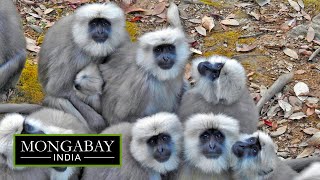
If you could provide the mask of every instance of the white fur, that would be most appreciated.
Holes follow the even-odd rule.
[[[244,69],[242,65],[234,59],[230,59],[226,57],[222,56],[212,56],[208,58],[199,58],[194,60],[192,64],[192,68],[191,73],[196,82],[195,91],[202,92],[202,93],[207,101],[215,104],[220,103],[219,101],[223,99],[225,104],[231,104],[237,101],[241,97],[244,90],[246,86],[246,74]],[[210,62],[211,64],[218,63],[225,63],[221,70],[220,75],[216,80],[212,81],[205,77],[201,76],[198,71],[198,67],[199,63],[206,61]]]
[[[74,134],[73,130],[69,129],[62,128],[48,125],[41,123],[43,122],[39,119],[27,118],[25,121],[32,126],[38,129],[40,129],[46,134]],[[67,126],[66,128],[68,128]]]
[[[53,169],[51,169],[50,176],[50,180],[67,180],[75,173],[76,169],[77,168],[72,167],[68,167],[65,171],[61,172],[57,171]]]
[[[148,167],[159,173],[165,173],[173,170],[177,168],[179,163],[179,156],[181,149],[180,145],[182,137],[182,126],[178,118],[175,114],[162,112],[150,116],[139,119],[134,125],[132,129],[132,140],[130,146],[130,151],[135,159],[140,162],[142,166]],[[166,133],[170,135],[172,140],[174,144],[174,150],[171,155],[169,159],[165,162],[161,163],[155,160],[150,153],[146,141],[151,137],[161,133]]]
[[[76,10],[74,15],[75,19],[74,20],[74,24],[72,30],[73,37],[75,42],[88,53],[92,56],[105,56],[116,50],[112,47],[118,47],[120,42],[122,42],[121,38],[126,38],[125,21],[125,16],[123,10],[114,3],[108,3],[106,4],[88,4],[83,6]],[[107,40],[103,43],[97,43],[89,36],[88,31],[88,23],[95,18],[104,18],[111,22],[111,34]]]
[[[237,120],[222,114],[215,115],[212,113],[208,114],[196,114],[192,116],[187,120],[185,124],[184,139],[184,152],[185,158],[189,163],[206,173],[215,173],[219,174],[223,171],[227,171],[230,166],[230,164],[233,160],[231,158],[231,148],[233,144],[238,137],[239,133],[239,124]],[[215,159],[209,159],[204,156],[200,151],[199,146],[199,137],[202,133],[209,129],[217,129],[224,134],[226,140],[225,143],[225,148],[223,154],[219,158]]]
[[[184,33],[181,29],[177,28],[172,28],[170,27],[165,29],[147,33],[142,36],[138,39],[139,47],[137,51],[136,60],[137,64],[152,74],[160,80],[163,81],[175,78],[182,73],[190,54],[189,47],[185,37]],[[162,44],[171,44],[175,45],[177,58],[175,63],[171,69],[166,70],[162,69],[155,63],[154,59],[153,48]]]
[[[182,29],[182,26],[181,21],[179,15],[179,11],[177,5],[173,2],[171,2],[169,7],[167,11],[167,20],[170,24],[171,26],[176,27]]]
[[[23,167],[15,168],[13,166],[13,138],[14,134],[20,134],[23,128],[24,116],[23,116],[19,114],[7,114],[0,122],[0,154],[2,154],[6,156],[6,160],[1,160],[0,163],[5,163],[5,165],[11,169],[19,170],[24,169]]]
[[[268,171],[275,168],[276,160],[277,158],[273,141],[269,135],[261,131],[258,131],[254,133],[249,135],[250,134],[242,134],[239,139],[240,141],[244,141],[249,138],[254,137],[259,138],[259,141],[261,146],[261,150],[256,158],[248,159],[239,159],[234,168],[236,176],[237,178],[237,176],[245,178],[252,177],[260,177],[262,179],[266,179],[266,178],[271,176],[273,172],[272,172],[267,175],[262,177],[257,174],[261,171]]]
[[[295,180],[320,180],[320,163],[318,162],[311,164],[310,167],[307,168],[301,172],[299,176],[294,179]]]

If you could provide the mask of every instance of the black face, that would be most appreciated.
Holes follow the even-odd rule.
[[[93,40],[98,43],[104,43],[108,38],[111,33],[111,23],[107,20],[103,18],[95,18],[89,22],[89,32]]]
[[[224,64],[222,63],[217,63],[211,64],[211,63],[207,61],[199,63],[198,68],[199,74],[206,77],[213,81],[219,77],[221,69],[223,68]]]
[[[160,68],[163,69],[168,70],[166,69],[171,69],[174,64],[176,60],[176,50],[174,45],[170,44],[164,44],[154,47],[153,52],[155,60]]]
[[[44,132],[38,129],[27,123],[26,122],[25,120],[23,124],[23,129],[21,133],[22,134],[45,134]]]
[[[159,162],[163,162],[167,161],[170,157],[172,152],[172,143],[171,136],[167,134],[162,134],[162,133],[156,136],[153,136],[147,140],[147,143],[150,148],[154,158]]]
[[[244,141],[237,141],[232,147],[232,151],[238,158],[249,157],[256,157],[261,150],[261,146],[258,138],[254,137],[250,137],[252,138],[247,139],[243,142]]]
[[[200,147],[203,155],[207,158],[211,159],[211,158],[215,159],[221,157],[219,156],[223,153],[225,137],[219,130],[215,129],[208,129],[201,134],[199,138],[200,138]]]

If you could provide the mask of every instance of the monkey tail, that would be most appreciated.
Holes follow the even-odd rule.
[[[294,170],[298,172],[300,172],[304,170],[306,168],[312,164],[316,162],[320,162],[320,157],[310,157],[306,158],[290,159],[284,160],[284,162],[288,165]]]
[[[167,20],[171,26],[174,26],[172,27],[183,29],[183,27],[180,19],[179,12],[177,5],[173,2],[170,2],[170,5],[167,12]]]
[[[43,108],[43,106],[35,104],[0,104],[0,113],[16,113],[29,114],[38,110],[42,108]]]

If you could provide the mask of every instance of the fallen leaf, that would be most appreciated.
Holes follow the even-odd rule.
[[[303,82],[298,82],[296,85],[295,83],[294,90],[296,96],[305,95],[309,93],[309,88],[307,84]]]
[[[296,11],[300,11],[300,7],[298,3],[292,0],[288,0],[289,3]]]
[[[256,0],[256,2],[260,5],[258,6],[263,6],[271,2],[269,1],[271,0]]]
[[[300,75],[305,73],[307,71],[303,70],[298,70],[294,72],[296,73],[294,74]]]
[[[130,6],[126,8],[124,8],[126,14],[132,13],[135,12],[146,12],[146,10],[139,7],[134,6]]]
[[[222,20],[221,23],[221,24],[225,25],[238,26],[239,24],[239,22],[237,20],[233,19],[224,19],[226,20]]]
[[[196,31],[200,34],[204,36],[206,36],[206,29],[205,28],[201,26],[197,26],[196,28],[195,26]]]
[[[264,125],[265,124],[268,126],[272,127],[272,123],[273,125],[272,121],[266,120],[262,120],[264,121]]]
[[[261,15],[253,11],[252,11],[248,14],[252,16],[257,20],[259,20],[261,16]]]
[[[308,14],[303,10],[301,10],[301,12],[304,18],[308,20],[309,21],[311,21],[311,16]]]
[[[271,138],[272,137],[276,137],[281,135],[285,133],[287,129],[287,126],[281,126],[283,127],[279,127],[276,131],[270,133]]]
[[[27,45],[26,46],[27,50],[38,53],[40,51],[40,47],[36,45],[36,41],[32,39],[26,37],[26,43]]]
[[[55,10],[53,8],[49,8],[45,10],[44,13],[45,15],[49,14]]]
[[[212,17],[204,16],[202,19],[202,26],[210,32],[213,28],[215,26],[214,21]]]
[[[232,13],[230,14],[225,18],[228,19],[233,19],[237,16],[236,15]]]
[[[135,22],[139,21],[144,17],[140,16],[137,16],[133,18],[129,21],[131,22]]]
[[[298,3],[303,10],[304,8],[304,4],[302,0],[298,0]]]
[[[280,107],[277,103],[275,106],[273,106],[268,110],[267,115],[268,117],[272,117],[276,115],[279,110],[280,112]]]
[[[294,96],[289,96],[288,100],[289,98],[289,103],[293,106],[294,110],[294,111],[301,110],[302,106],[302,101],[298,98]]]
[[[34,17],[35,18],[41,19],[41,18],[38,14],[32,13],[27,13],[30,15]]]
[[[313,41],[313,40],[315,36],[315,30],[310,26],[307,33],[306,40],[309,42]]]
[[[239,52],[247,52],[251,51],[257,47],[257,45],[252,45],[240,44],[236,44],[236,51]]]
[[[302,112],[296,112],[298,113],[293,113],[289,118],[289,119],[294,120],[299,120],[305,117],[308,117]]]
[[[188,21],[193,23],[198,24],[202,23],[202,20],[200,19],[188,19]]]
[[[147,15],[156,15],[160,14],[164,11],[166,6],[166,2],[160,2],[162,3],[157,3],[153,9],[145,12],[144,14]]]
[[[284,53],[290,57],[294,58],[295,59],[299,59],[299,57],[297,53],[293,50],[288,48],[285,48],[283,51]]]
[[[310,127],[305,129],[304,128],[303,132],[309,135],[312,135],[317,133],[320,132],[320,130],[315,128]]]
[[[240,4],[235,4],[236,7],[242,7],[253,6],[253,4],[249,3],[238,3]]]
[[[312,55],[312,51],[309,51],[305,49],[300,49],[298,50],[299,54],[300,54],[310,57],[308,56]]]
[[[313,108],[307,108],[306,113],[307,116],[310,116],[314,114],[315,113],[315,109]]]
[[[302,158],[310,156],[314,151],[316,149],[313,147],[306,147],[303,151],[303,152],[298,155],[297,158]]]
[[[89,2],[91,0],[65,0],[65,1],[70,3],[73,4],[81,4]]]
[[[197,54],[202,55],[202,52],[199,50],[194,48],[190,48],[190,51]]]
[[[293,112],[293,107],[287,102],[283,100],[279,100],[278,102],[279,106],[283,109],[284,113],[285,111],[284,118],[288,118]]]
[[[306,143],[310,146],[316,146],[320,145],[320,132],[318,132],[314,134],[311,138],[306,141]]]

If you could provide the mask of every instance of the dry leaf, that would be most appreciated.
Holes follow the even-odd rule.
[[[296,73],[294,74],[300,75],[305,73],[307,71],[303,70],[298,70],[294,72]]]
[[[213,28],[215,26],[214,21],[212,17],[204,16],[202,19],[202,26],[210,32]]]
[[[298,3],[292,0],[288,0],[289,3],[296,11],[300,11],[300,7]]]
[[[303,10],[304,8],[304,4],[302,0],[298,0],[298,3]]]
[[[91,0],[65,0],[65,1],[70,3],[73,4],[81,4],[89,2]]]
[[[205,28],[201,26],[197,26],[196,28],[195,26],[196,31],[200,34],[204,36],[206,36],[206,29]]]
[[[36,45],[36,41],[32,39],[26,37],[26,41],[27,45],[26,46],[27,50],[38,53],[40,51],[40,47]]]
[[[202,52],[199,50],[191,47],[190,50],[192,52],[197,54],[202,55]]]
[[[279,100],[278,102],[279,106],[283,109],[284,113],[285,111],[284,118],[288,118],[293,112],[293,107],[287,102],[283,100]]]
[[[164,2],[156,4],[153,10],[152,11],[152,15],[156,15],[160,14],[164,11],[166,6],[166,2]]]
[[[315,108],[307,108],[306,113],[307,116],[310,116],[314,114],[315,112]]]
[[[236,51],[239,52],[248,52],[256,48],[258,46],[256,45],[252,45],[240,44],[236,44]]]
[[[254,4],[248,3],[240,3],[238,4],[233,4],[237,7],[241,7],[252,6]]]
[[[49,14],[55,10],[53,8],[49,8],[45,10],[44,13],[45,15]]]
[[[256,0],[256,2],[260,5],[258,6],[263,6],[271,2],[269,1],[271,0]]]
[[[130,6],[126,8],[124,8],[126,14],[128,14],[134,12],[148,12],[146,10],[139,7],[134,6]]]
[[[228,15],[225,19],[233,19],[237,16],[236,15],[232,13]]]
[[[261,15],[253,11],[249,13],[249,14],[255,18],[257,20],[259,20],[261,16]]]
[[[309,21],[311,21],[311,16],[308,14],[303,10],[301,10],[301,12],[304,18],[308,20]]]
[[[202,23],[202,20],[198,19],[189,19],[188,21],[193,23],[198,24]]]
[[[289,119],[294,120],[299,120],[305,117],[308,117],[302,112],[296,112],[298,113],[293,113],[289,118]]]
[[[233,19],[224,19],[226,20],[222,20],[221,23],[221,24],[225,25],[238,26],[239,24],[239,22],[237,20]]]
[[[288,48],[285,48],[283,51],[284,53],[290,57],[294,58],[295,59],[299,59],[299,57],[297,53],[293,50]]]
[[[296,85],[295,83],[294,90],[296,96],[305,95],[309,93],[309,89],[308,85],[303,82],[298,82]]]
[[[310,42],[314,39],[315,35],[315,30],[310,26],[307,33],[306,39],[309,43]]]
[[[320,145],[320,132],[318,132],[314,134],[311,138],[306,141],[306,143],[310,146],[316,146]]]
[[[303,152],[298,155],[297,158],[302,158],[310,156],[314,151],[316,149],[313,147],[308,147],[304,149]]]
[[[312,135],[317,133],[320,132],[320,130],[315,128],[310,127],[305,129],[304,128],[303,132],[309,135]]]
[[[281,126],[283,127],[279,127],[276,131],[270,133],[271,138],[272,137],[276,137],[281,135],[285,133],[287,129],[287,126]]]

